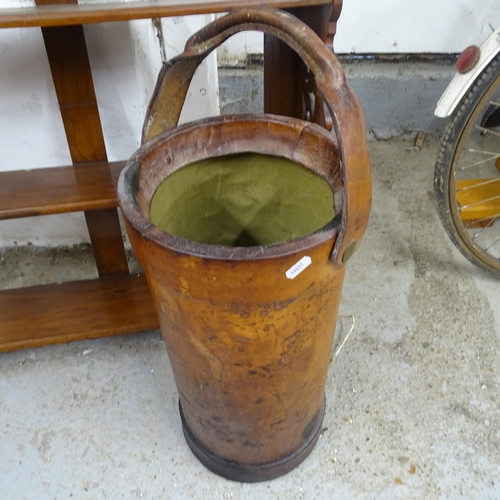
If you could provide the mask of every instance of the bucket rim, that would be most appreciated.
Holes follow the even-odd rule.
[[[224,126],[245,123],[272,123],[290,129],[295,129],[300,137],[304,131],[317,135],[334,149],[338,147],[335,135],[318,125],[300,119],[267,114],[250,115],[252,114],[212,117],[187,123],[166,131],[146,142],[131,156],[120,174],[118,185],[118,195],[120,207],[126,221],[141,238],[172,252],[206,259],[230,261],[261,260],[277,258],[295,254],[328,242],[333,246],[341,225],[341,211],[337,210],[339,203],[335,201],[335,217],[322,227],[307,235],[287,241],[265,246],[231,246],[202,243],[176,236],[163,230],[154,224],[143,212],[137,199],[139,173],[144,159],[154,151],[175,137],[218,124]],[[308,165],[294,159],[292,160],[323,178],[329,185],[335,197],[337,193],[334,186],[334,181]],[[243,147],[236,153],[247,153],[268,154],[253,148]],[[285,154],[273,151],[272,156],[288,158]],[[174,171],[184,167],[192,162],[177,167]],[[226,156],[223,154],[207,156],[207,157]]]

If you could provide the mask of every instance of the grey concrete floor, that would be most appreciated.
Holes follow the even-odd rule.
[[[413,149],[410,141],[371,142],[370,146],[374,181],[373,212],[362,246],[349,265],[342,299],[337,344],[350,325],[349,315],[355,316],[355,329],[336,361],[330,367],[326,391],[327,403],[323,434],[309,458],[287,476],[260,484],[241,484],[225,480],[207,471],[193,456],[184,441],[177,409],[177,394],[163,342],[159,331],[0,354],[0,497],[5,500],[34,499],[287,499],[496,499],[500,498],[500,281],[477,270],[456,251],[442,230],[433,204],[432,172],[437,142],[426,142],[422,150]],[[0,268],[3,288],[21,286],[27,283],[65,280],[95,273],[87,249],[45,251],[33,249],[1,250]]]

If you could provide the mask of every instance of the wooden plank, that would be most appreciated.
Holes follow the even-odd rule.
[[[59,343],[144,331],[158,328],[158,320],[153,306],[145,275],[121,275],[89,281],[70,282],[62,284],[47,285],[0,291],[0,352]]]
[[[100,276],[106,276],[123,273],[128,273],[128,264],[123,243],[123,237],[118,218],[117,210],[113,208],[102,210],[88,210],[84,212],[87,225],[92,236],[91,240],[94,258]]]
[[[19,27],[47,27],[118,21],[125,21],[136,19],[178,16],[225,12],[238,8],[247,8],[260,6],[264,3],[269,6],[280,8],[305,7],[315,5],[329,4],[332,0],[269,0],[265,2],[261,0],[245,0],[236,2],[232,0],[153,0],[141,2],[119,2],[77,5],[57,5],[2,9],[0,11],[0,28]]]
[[[70,26],[58,28],[44,28],[42,32],[55,88],[66,134],[70,153],[73,162],[77,163],[93,161],[107,161],[105,145],[87,50],[82,26]]]
[[[264,109],[266,113],[270,113],[300,118],[304,118],[303,113],[303,97],[305,70],[305,66],[296,53],[286,44],[270,35],[264,35]],[[333,11],[333,2],[331,0],[325,5],[318,5],[304,9],[302,4],[301,8],[289,9],[289,11],[310,26],[322,40],[327,40],[329,33],[330,21]]]
[[[73,164],[97,161],[107,161],[107,157],[92,76],[82,25],[42,28],[42,32],[70,152]],[[128,268],[117,210],[107,209],[101,213],[101,220],[96,212],[84,212],[93,249],[99,276],[128,272]],[[51,4],[52,0],[36,0],[36,4]],[[85,183],[86,175],[83,171],[79,178]]]
[[[0,173],[0,220],[24,217],[109,208],[116,208],[118,204],[116,189],[119,175],[126,162],[102,162],[60,167],[36,169],[27,171],[13,171]]]
[[[458,204],[463,208],[460,212],[460,216],[463,221],[491,221],[491,219],[500,217],[500,177],[497,178],[467,179],[456,180],[456,195]]]

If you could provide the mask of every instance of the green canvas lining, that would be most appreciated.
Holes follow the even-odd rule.
[[[200,243],[233,246],[265,246],[284,242],[305,236],[321,228],[335,217],[333,191],[323,178],[306,168],[286,158],[249,153],[244,153],[203,160],[183,167],[169,176],[161,183],[153,197],[150,212],[151,221],[157,226],[170,234]]]

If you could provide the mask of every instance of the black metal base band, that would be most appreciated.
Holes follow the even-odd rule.
[[[179,400],[179,410],[183,428],[183,432],[188,445],[193,453],[204,466],[219,476],[235,481],[252,483],[274,479],[283,475],[291,471],[307,458],[312,451],[318,440],[321,433],[321,429],[325,410],[325,399],[315,422],[308,440],[302,446],[286,457],[277,461],[267,463],[260,465],[244,465],[229,461],[219,458],[208,451],[203,447],[192,433],[186,423]]]

